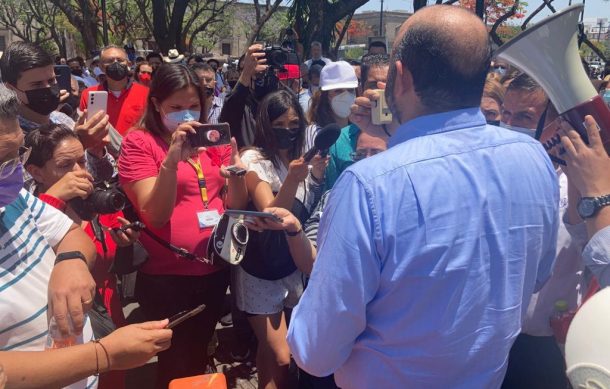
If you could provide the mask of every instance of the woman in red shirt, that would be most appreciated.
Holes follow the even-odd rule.
[[[117,248],[131,245],[138,239],[139,233],[129,229],[125,232],[112,230],[129,223],[123,216],[122,212],[96,215],[90,214],[86,216],[72,199],[88,197],[93,190],[92,177],[85,167],[85,151],[76,134],[70,129],[62,125],[48,124],[32,131],[25,137],[25,143],[32,151],[25,166],[36,183],[34,192],[41,200],[65,213],[76,223],[80,225],[96,245],[98,255],[92,273],[104,305],[116,327],[123,327],[126,323],[117,289],[117,277],[109,271],[114,260]],[[124,388],[124,372],[117,371],[103,375],[100,380],[99,388]]]
[[[247,191],[244,178],[225,174],[224,166],[241,165],[234,141],[233,145],[194,150],[188,142],[187,134],[196,132],[193,128],[205,120],[205,99],[195,74],[185,66],[176,64],[164,64],[159,67],[151,84],[146,110],[139,127],[131,130],[123,140],[118,166],[120,182],[143,222],[161,240],[186,250],[203,260],[187,260],[146,234],[142,235],[140,240],[149,253],[149,260],[140,268],[136,284],[136,297],[147,318],[166,318],[202,304],[207,308],[200,314],[174,328],[172,347],[159,355],[157,388],[166,388],[170,379],[204,373],[208,361],[206,349],[220,315],[223,300],[229,280],[228,269],[211,265],[202,259],[207,255],[207,245],[213,228],[226,207],[241,208],[247,204]],[[229,189],[223,197],[225,185]]]

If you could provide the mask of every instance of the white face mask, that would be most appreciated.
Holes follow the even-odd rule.
[[[350,115],[351,111],[351,106],[355,103],[356,96],[354,92],[346,91],[334,97],[331,101],[331,107],[335,115],[341,118],[346,118]]]
[[[515,126],[509,125],[503,122],[500,122],[499,126],[506,129],[521,133],[529,136],[533,138],[534,138],[537,130],[535,129],[530,129],[522,127]]]
[[[190,121],[198,121],[200,117],[200,112],[192,110],[182,110],[180,111],[172,112],[168,114],[164,114],[162,118],[164,125],[171,134],[177,129],[180,124]]]

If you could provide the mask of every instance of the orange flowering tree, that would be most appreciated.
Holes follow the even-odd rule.
[[[501,17],[510,11],[515,3],[515,0],[485,0],[485,21],[490,24],[494,23]],[[525,17],[527,2],[519,2],[515,14],[510,19],[521,19]],[[476,7],[476,0],[460,0],[460,5],[470,9],[474,12]]]

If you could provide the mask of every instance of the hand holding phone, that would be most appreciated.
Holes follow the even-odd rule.
[[[101,111],[107,111],[107,107],[108,91],[90,91],[87,98],[87,120],[89,120],[97,113]]]
[[[199,126],[193,126],[196,132],[195,134],[189,133],[188,137],[191,147],[195,148],[200,147],[212,147],[230,144],[231,140],[230,128],[228,123],[221,123],[217,124],[203,124]]]
[[[172,329],[178,325],[202,312],[206,308],[205,304],[202,304],[197,307],[191,310],[186,310],[179,313],[171,317],[167,326],[165,327],[168,329]]]
[[[375,90],[379,95],[379,99],[375,101],[372,101],[371,118],[372,124],[377,125],[388,124],[392,122],[392,114],[387,104],[385,97],[385,91],[382,89],[377,89]]]
[[[242,210],[235,210],[231,209],[229,210],[225,210],[225,213],[231,216],[241,217],[248,218],[257,218],[255,217],[266,219],[271,219],[277,223],[281,223],[284,221],[277,216],[271,213],[267,212],[262,212]]]

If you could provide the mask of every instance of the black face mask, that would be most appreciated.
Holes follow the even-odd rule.
[[[231,88],[231,89],[235,88],[235,87],[237,83],[237,81],[228,81],[228,83]]]
[[[497,126],[501,125],[500,124],[500,120],[487,120],[487,124]]]
[[[79,70],[72,70],[71,73],[76,76],[80,77],[84,74],[83,73],[82,69],[77,69]]]
[[[80,96],[72,94],[70,94],[70,95],[66,101],[64,102],[67,104],[68,104],[75,110],[79,107],[80,103]]]
[[[289,149],[293,146],[296,141],[298,137],[299,128],[288,129],[284,128],[272,128],[275,135],[279,150],[285,150]]]
[[[120,81],[124,79],[128,76],[129,71],[127,66],[118,62],[113,62],[111,65],[107,66],[105,73],[109,78],[116,81]]]
[[[50,87],[29,90],[24,92],[28,101],[27,107],[39,114],[44,116],[49,115],[52,111],[56,110],[59,104],[60,98],[59,99],[60,91],[60,87],[56,84]]]

